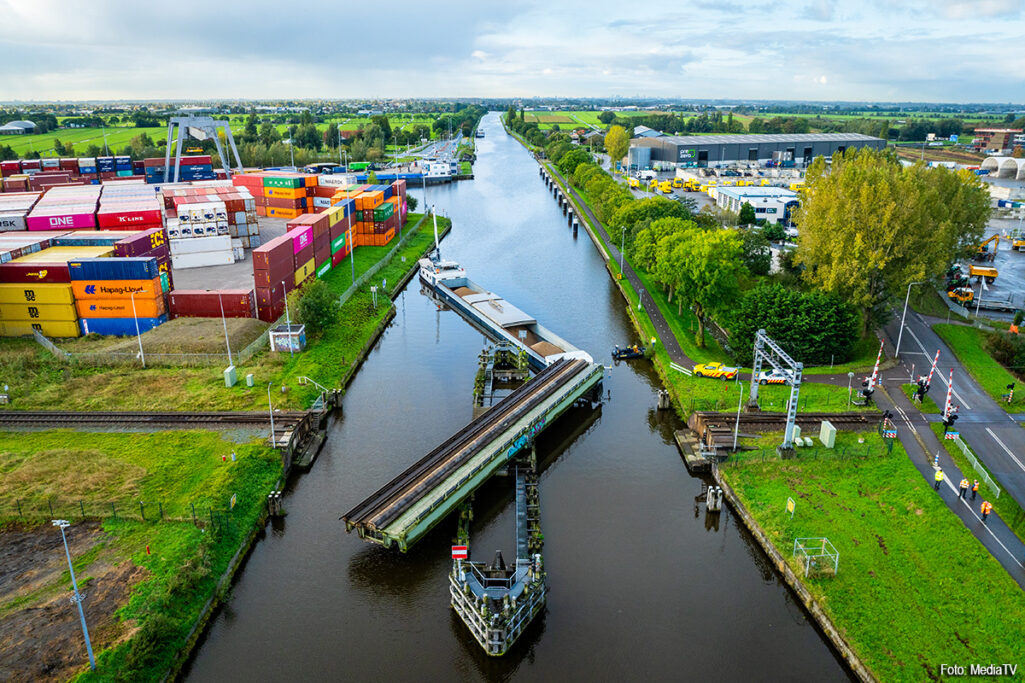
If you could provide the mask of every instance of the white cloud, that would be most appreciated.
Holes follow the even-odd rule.
[[[746,0],[741,4],[700,0],[685,5],[626,4],[604,0],[486,4],[462,0],[447,3],[445,14],[428,4],[398,0],[383,14],[379,6],[309,0],[291,11],[268,15],[249,0],[185,0],[182,14],[135,0],[0,0],[0,99],[231,98],[430,96],[607,96],[612,94],[746,99],[791,99],[993,101],[1021,100],[1025,92],[1025,64],[1013,48],[1025,33],[1024,0],[916,0],[912,3],[854,0],[807,0],[802,3]]]

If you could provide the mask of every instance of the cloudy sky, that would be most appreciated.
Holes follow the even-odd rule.
[[[191,98],[340,98],[359,97],[652,96],[698,98],[982,102],[1025,102],[1025,0],[692,0],[680,2],[514,1],[395,2],[183,0],[177,4],[139,0],[0,0],[0,100]]]

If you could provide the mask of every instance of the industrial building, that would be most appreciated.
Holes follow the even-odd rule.
[[[883,139],[854,133],[832,133],[828,134],[761,134],[645,137],[631,139],[628,160],[631,168],[642,169],[656,165],[680,167],[710,167],[731,165],[739,162],[786,166],[805,166],[818,156],[829,157],[851,148],[868,147],[882,149],[887,145]]]
[[[756,219],[763,219],[770,223],[788,222],[791,210],[799,205],[797,193],[786,188],[767,186],[749,186],[745,187],[716,187],[716,204],[721,208],[738,214],[743,204],[748,203],[754,208]]]
[[[14,134],[18,135],[23,134],[28,134],[34,132],[37,125],[30,121],[20,120],[12,121],[0,127],[0,135],[7,134]]]
[[[1022,129],[1005,129],[981,128],[974,130],[975,137],[971,145],[972,148],[977,151],[990,151],[1001,152],[1011,150],[1015,143],[1017,136],[1023,132]]]

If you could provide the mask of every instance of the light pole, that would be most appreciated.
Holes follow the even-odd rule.
[[[733,445],[733,451],[737,451],[737,445],[739,430],[739,419],[741,411],[744,393],[743,388],[743,382],[738,380],[738,386],[740,390],[739,394],[737,411],[735,425]],[[752,382],[756,380],[752,377]]]
[[[73,602],[77,604],[88,655],[91,670],[95,671],[95,661],[93,652],[82,605],[83,598],[79,592],[64,529],[71,525],[67,520],[52,520],[52,524],[60,529],[69,567],[69,571],[73,586],[74,592]]]
[[[924,282],[921,281],[909,283],[903,311],[902,315],[900,328],[897,342],[895,350],[895,358],[899,357],[899,354],[906,315],[906,313],[909,301],[911,287],[920,284]]]
[[[143,368],[145,368],[145,358],[141,339],[141,335],[134,299],[135,292],[131,292],[130,296],[132,304],[133,315],[139,346],[139,352]]]
[[[294,353],[292,341],[290,318],[287,300],[287,296],[288,294],[285,286],[285,282],[283,279],[281,282],[283,289],[285,307],[286,317],[286,326],[288,333],[290,356],[294,357]]]
[[[224,314],[222,296],[218,292],[218,296],[225,337],[226,344],[229,361],[229,366],[233,366],[232,356],[229,337],[226,325],[226,319]]]
[[[273,409],[271,401],[271,392],[270,390],[273,382],[268,382],[267,387],[268,405],[270,420],[270,440],[272,448],[276,445],[275,438],[275,433],[273,413]]]
[[[848,407],[850,406],[852,399],[852,383],[854,375],[854,371],[848,371],[848,378],[849,379],[848,386]]]
[[[622,274],[624,266],[625,235],[625,226],[621,228],[622,233],[621,238],[620,263],[620,273]]]

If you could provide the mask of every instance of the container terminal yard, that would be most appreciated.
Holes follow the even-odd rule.
[[[383,8],[315,1],[288,13],[277,7],[38,0],[0,3],[0,493],[0,682],[665,680],[906,682],[1021,679],[1025,668],[1025,390],[1025,102],[1009,50],[1025,31],[1025,15],[1012,3],[942,3],[929,11],[838,2],[772,6],[771,25],[801,39],[765,41],[765,8],[728,6],[480,6],[457,16],[414,2]]]

